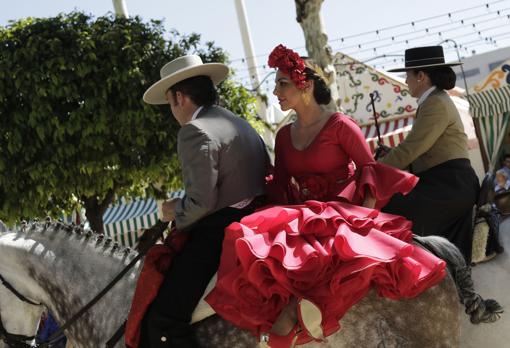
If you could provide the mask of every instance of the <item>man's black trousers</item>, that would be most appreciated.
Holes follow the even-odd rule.
[[[238,209],[226,207],[202,219],[185,232],[189,234],[188,240],[181,251],[175,256],[155,299],[149,308],[142,323],[140,344],[138,348],[173,347],[198,347],[190,324],[191,317],[210,280],[217,270],[219,265],[225,228],[231,223],[239,220],[244,216],[252,213],[253,209]]]

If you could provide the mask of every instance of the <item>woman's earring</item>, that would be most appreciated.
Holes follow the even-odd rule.
[[[302,99],[305,106],[308,106],[310,103],[311,99],[309,94],[305,92],[303,92],[302,95]]]

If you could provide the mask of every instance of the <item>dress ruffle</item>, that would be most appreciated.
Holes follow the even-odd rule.
[[[268,183],[268,190],[271,201],[281,204],[300,204],[307,200],[329,201],[340,200],[354,204],[362,204],[365,197],[365,192],[369,191],[376,200],[376,209],[383,207],[395,193],[407,194],[412,190],[419,180],[416,176],[404,171],[398,171],[391,167],[374,161],[365,164],[351,173],[344,171],[337,173],[333,172],[326,175],[317,175],[311,174],[293,177],[283,183],[279,181]]]
[[[350,203],[361,204],[364,198],[365,192],[369,191],[376,200],[376,209],[379,209],[385,205],[395,193],[407,194],[412,190],[419,180],[416,176],[404,171],[397,171],[393,168],[386,165],[375,162],[370,162],[357,169],[354,175],[343,182],[331,185],[329,189],[329,196],[330,200],[335,200],[340,199]],[[331,197],[332,194],[337,197]]]
[[[411,222],[402,217],[383,213],[375,210],[340,202],[308,201],[300,205],[269,207],[256,212],[229,226],[226,230],[217,286],[205,299],[219,315],[238,326],[249,330],[255,335],[269,331],[281,311],[293,297],[309,299],[319,306],[323,313],[323,328],[327,336],[339,329],[339,321],[348,309],[355,304],[374,286],[380,295],[394,299],[413,297],[439,282],[445,276],[445,262],[411,244],[412,239]]]

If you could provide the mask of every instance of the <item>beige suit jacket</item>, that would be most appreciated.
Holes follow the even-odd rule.
[[[411,130],[405,140],[378,161],[401,169],[409,169],[416,174],[449,160],[461,158],[468,158],[467,137],[458,111],[451,99],[445,91],[435,89],[418,108],[416,113],[416,117]]]
[[[202,218],[218,210],[239,202],[265,193],[265,178],[270,161],[263,140],[247,122],[226,109],[217,106],[203,107],[195,119],[181,127],[178,134],[177,149],[182,172],[185,194],[184,198],[176,205],[175,220],[177,228],[185,229]]]

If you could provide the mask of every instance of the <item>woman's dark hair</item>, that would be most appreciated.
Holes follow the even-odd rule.
[[[419,71],[423,71],[429,78],[432,84],[438,88],[444,90],[449,90],[455,87],[456,79],[456,75],[452,68],[448,66],[442,66],[440,67],[429,67],[425,68],[413,69],[416,75]]]
[[[326,84],[325,80],[313,70],[306,66],[304,71],[307,80],[314,80],[314,93],[313,91],[314,98],[317,103],[326,105],[330,103],[331,99],[331,93],[330,89]]]
[[[210,106],[217,103],[218,98],[218,94],[214,85],[210,77],[201,75],[186,79],[177,83],[169,88],[175,99],[176,93],[178,91],[189,97],[195,105],[200,106]]]

